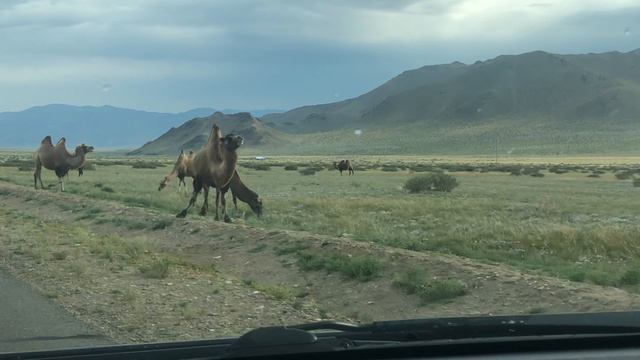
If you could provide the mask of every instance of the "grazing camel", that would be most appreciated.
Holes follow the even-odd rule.
[[[75,148],[75,153],[72,154],[67,151],[64,137],[54,146],[52,143],[51,136],[47,136],[41,141],[41,145],[34,155],[34,159],[36,164],[36,168],[34,174],[34,185],[36,189],[39,181],[41,188],[44,188],[41,177],[42,167],[54,171],[58,177],[61,191],[64,191],[64,178],[70,169],[78,169],[84,165],[87,154],[93,152],[94,147],[83,144]]]
[[[230,187],[231,190],[234,207],[237,212],[237,198],[244,202],[248,204],[256,216],[259,217],[262,215],[263,208],[263,204],[261,199],[258,194],[247,187],[241,180],[238,175],[237,170],[226,188],[222,189],[223,193],[227,192]]]
[[[342,160],[338,163],[334,162],[334,168],[335,168],[340,171],[340,175],[342,176],[342,172],[348,170],[348,175],[354,175],[354,170],[352,164],[350,160]]]
[[[225,194],[223,190],[228,185],[236,171],[237,159],[237,155],[236,150],[243,144],[243,137],[229,134],[222,138],[219,127],[215,123],[206,145],[199,151],[193,155],[191,170],[193,179],[193,191],[192,196],[187,207],[177,214],[177,217],[185,217],[189,209],[194,206],[199,192],[204,188],[204,202],[200,212],[201,215],[205,215],[208,211],[208,195],[210,187],[216,187],[216,214],[215,219],[219,221],[219,206],[221,203],[223,216],[225,222],[231,222],[226,212],[226,205]]]
[[[228,185],[221,190],[225,193],[230,189],[232,194],[232,198],[236,212],[237,210],[237,200],[239,199],[248,204],[254,213],[259,217],[262,215],[263,204],[258,194],[247,187],[241,180],[236,170]],[[193,152],[191,152],[187,155],[182,150],[174,165],[172,172],[161,181],[158,190],[159,192],[166,187],[173,179],[178,178],[184,184],[184,177],[193,177],[193,170],[191,169],[193,157]]]
[[[185,177],[193,177],[193,174],[191,168],[194,153],[191,150],[188,155],[184,153],[182,149],[175,163],[172,172],[161,181],[159,187],[158,191],[160,191],[170,182],[177,177],[179,179],[178,190],[180,189],[180,185],[184,185],[186,190]]]

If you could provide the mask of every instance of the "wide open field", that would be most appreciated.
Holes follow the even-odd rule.
[[[131,159],[99,158],[93,161],[96,171],[86,171],[82,178],[71,172],[63,195],[55,187],[37,192],[32,190],[32,170],[20,160],[0,168],[0,199],[3,203],[0,248],[7,267],[113,337],[131,341],[199,337],[240,332],[253,326],[328,318],[356,321],[390,318],[481,313],[517,313],[627,309],[640,304],[640,221],[640,188],[631,185],[638,158],[607,159],[584,158],[538,161],[512,159],[494,164],[476,158],[356,157],[356,176],[349,177],[330,170],[330,162],[320,157],[287,157],[258,162],[243,158],[239,173],[244,182],[264,198],[265,216],[257,219],[246,205],[241,203],[231,226],[198,216],[196,208],[186,220],[173,217],[188,201],[187,193],[177,191],[177,183],[158,193],[158,182],[170,171],[172,159],[152,158]],[[450,193],[409,194],[401,187],[411,176],[441,169],[456,177],[461,184]],[[190,333],[173,333],[171,324],[192,323]],[[155,330],[141,325],[149,315],[158,324]],[[303,175],[298,171],[311,166],[317,170],[314,175]],[[56,182],[52,171],[43,175],[45,184]],[[143,163],[157,168],[132,168]],[[28,154],[17,154],[10,157],[28,158]]]

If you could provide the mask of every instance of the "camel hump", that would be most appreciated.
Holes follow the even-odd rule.
[[[65,144],[66,142],[66,141],[65,137],[61,137],[57,144]]]
[[[52,145],[52,139],[50,135],[48,135],[41,141],[41,145],[47,144]]]

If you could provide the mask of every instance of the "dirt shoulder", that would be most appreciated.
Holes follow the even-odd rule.
[[[122,341],[150,341],[235,335],[250,328],[272,324],[290,324],[325,319],[359,321],[481,314],[517,314],[537,312],[567,312],[632,309],[640,305],[640,296],[619,289],[574,282],[523,272],[507,266],[485,264],[454,256],[397,249],[374,244],[292,231],[268,231],[235,224],[227,224],[194,215],[185,219],[176,219],[173,215],[75,195],[32,189],[0,182],[0,198],[8,215],[3,217],[0,239],[5,266],[13,273],[46,292],[52,292],[55,299],[77,316],[99,327],[113,338]],[[393,284],[401,275],[416,269],[423,270],[432,281],[455,281],[464,285],[466,294],[443,301],[425,301],[415,294],[410,295]],[[381,266],[370,280],[326,268],[318,269],[303,263],[309,259],[332,259],[339,256],[348,259],[372,259]],[[150,279],[140,275],[140,267],[161,257],[174,259],[166,278]],[[44,254],[34,255],[19,248],[29,238],[51,238],[42,231],[57,234],[43,249]],[[133,260],[127,257],[127,247],[136,242],[144,242],[145,254]],[[105,244],[115,244],[111,256],[103,254]],[[65,251],[68,255],[57,261],[54,254]]]

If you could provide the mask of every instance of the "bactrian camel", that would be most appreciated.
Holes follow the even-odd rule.
[[[186,189],[185,177],[193,177],[191,170],[191,166],[194,154],[191,150],[189,154],[185,154],[183,149],[181,152],[178,157],[175,163],[172,172],[167,176],[160,182],[159,191],[163,189],[172,181],[176,178],[179,178],[178,191],[181,185],[184,185]]]
[[[218,126],[214,124],[212,131],[207,142],[200,151],[193,155],[191,170],[193,179],[193,192],[191,198],[187,207],[177,214],[177,217],[185,217],[189,209],[194,206],[200,191],[204,188],[204,202],[200,212],[201,215],[205,215],[208,211],[208,199],[209,187],[216,187],[216,212],[215,219],[219,221],[219,205],[222,204],[222,211],[224,222],[231,222],[226,211],[226,204],[225,195],[223,189],[227,187],[236,171],[237,159],[237,155],[236,150],[243,144],[243,137],[230,134],[223,137]]]
[[[228,186],[222,189],[225,194],[230,188],[235,209],[237,212],[237,200],[239,199],[249,205],[252,210],[258,217],[262,215],[263,204],[258,194],[247,187],[241,180],[236,170]],[[160,191],[166,187],[173,179],[178,178],[184,184],[184,177],[193,177],[193,172],[191,169],[194,152],[189,152],[189,154],[185,154],[182,150],[174,165],[172,172],[161,181],[158,190]]]
[[[338,163],[334,162],[334,168],[335,168],[340,171],[340,175],[342,175],[342,172],[348,170],[348,175],[354,175],[354,170],[352,164],[350,160],[342,160]]]
[[[67,151],[64,137],[54,146],[52,142],[51,136],[47,136],[41,141],[41,145],[34,155],[35,164],[34,181],[34,185],[37,190],[38,181],[41,188],[44,188],[41,177],[42,167],[54,171],[59,180],[60,188],[64,192],[64,178],[70,169],[77,169],[83,167],[85,163],[86,155],[94,150],[93,146],[88,146],[84,144],[77,146],[73,154]]]

